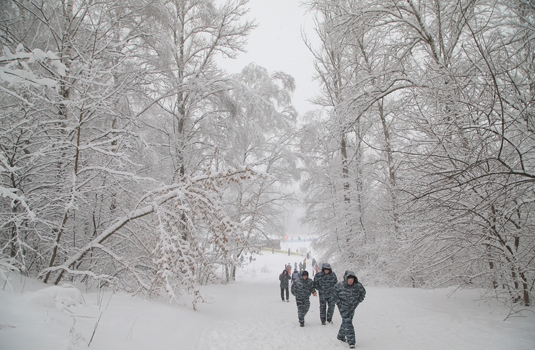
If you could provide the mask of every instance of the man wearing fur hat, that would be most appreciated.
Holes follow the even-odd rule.
[[[299,278],[292,284],[291,289],[291,293],[295,296],[298,312],[298,319],[301,327],[304,327],[304,320],[305,316],[309,310],[310,306],[310,302],[309,298],[312,293],[315,297],[317,295],[315,290],[313,281],[308,278],[308,272],[304,270]]]
[[[337,339],[348,343],[350,348],[355,348],[356,341],[354,327],[352,322],[356,307],[364,300],[366,293],[365,289],[361,283],[357,279],[356,275],[353,271],[347,270],[344,275],[344,280],[336,284],[333,293],[334,301],[338,307],[342,319],[342,323],[338,332]]]
[[[332,323],[332,318],[334,313],[335,305],[333,301],[332,295],[334,287],[338,282],[336,274],[332,270],[330,263],[322,263],[322,270],[315,275],[314,280],[314,285],[319,294],[320,314],[320,319],[323,326],[327,323]]]

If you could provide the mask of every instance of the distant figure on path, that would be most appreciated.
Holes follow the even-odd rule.
[[[288,274],[286,269],[284,269],[282,273],[279,275],[281,294],[281,298],[283,302],[285,301],[284,296],[285,294],[286,298],[286,302],[289,302],[289,282],[291,278]]]
[[[293,284],[298,278],[299,280],[300,275],[298,271],[296,270],[298,269],[295,269],[291,276],[292,282]]]

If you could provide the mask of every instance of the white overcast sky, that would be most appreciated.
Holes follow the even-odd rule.
[[[249,36],[246,53],[240,54],[236,60],[225,59],[221,61],[221,66],[230,73],[237,73],[248,64],[253,62],[265,68],[271,73],[281,71],[294,77],[296,81],[296,90],[293,96],[293,103],[300,115],[313,108],[307,100],[313,98],[318,92],[318,83],[312,79],[314,74],[313,57],[304,43],[301,34],[302,30],[306,31],[309,38],[314,39],[313,21],[311,17],[300,4],[302,0],[249,0],[250,11],[247,17],[254,18],[258,26]]]

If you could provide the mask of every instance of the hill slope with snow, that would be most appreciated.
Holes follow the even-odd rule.
[[[10,281],[0,292],[0,350],[69,349],[115,349],[201,350],[304,349],[308,350],[347,349],[348,345],[335,340],[341,320],[337,309],[332,325],[322,326],[319,319],[319,303],[317,297],[311,297],[311,308],[306,318],[306,327],[300,328],[297,321],[297,312],[293,295],[289,303],[281,302],[278,278],[285,264],[301,261],[303,257],[278,253],[264,252],[238,271],[237,281],[231,284],[206,286],[202,290],[205,300],[196,312],[186,307],[155,301],[149,301],[119,293],[82,293],[72,286],[47,286],[36,281],[11,274]],[[356,310],[354,321],[357,338],[357,348],[373,350],[395,349],[400,350],[450,350],[455,349],[488,350],[535,350],[535,317],[533,313],[506,319],[509,311],[502,306],[479,301],[479,290],[461,290],[450,296],[452,289],[427,290],[396,288],[374,288],[361,281],[367,289],[366,299]],[[339,278],[344,274],[333,267]]]

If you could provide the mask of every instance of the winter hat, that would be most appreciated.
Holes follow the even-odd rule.
[[[327,270],[331,270],[332,271],[331,265],[328,263],[323,263],[322,266],[322,270],[327,269]]]
[[[302,276],[305,276],[306,274],[307,278],[309,274],[308,273],[305,269],[302,273]]]

